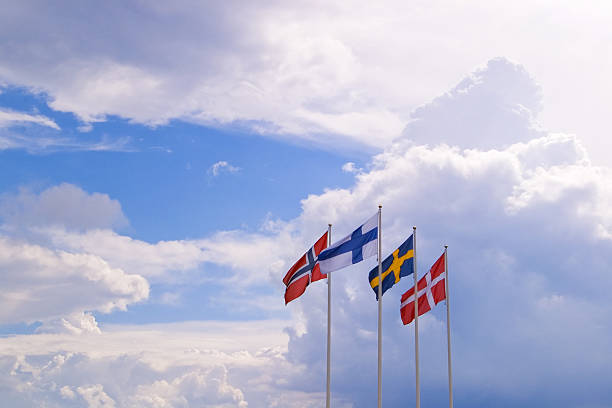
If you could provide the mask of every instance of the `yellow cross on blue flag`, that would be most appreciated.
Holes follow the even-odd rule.
[[[414,245],[413,247],[413,234],[382,262],[382,294],[400,280],[401,277],[413,274]],[[369,272],[369,278],[370,284],[374,291],[378,300],[378,286],[379,282],[378,269],[378,265]]]

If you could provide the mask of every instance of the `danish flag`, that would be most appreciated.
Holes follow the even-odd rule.
[[[434,263],[429,272],[422,277],[417,283],[418,291],[418,308],[419,316],[429,311],[437,304],[446,298],[446,287],[445,255],[444,254]],[[414,286],[402,295],[400,310],[402,320],[405,326],[414,320],[415,315],[414,298]]]
[[[327,274],[321,274],[317,256],[327,247],[328,239],[328,232],[325,232],[309,250],[292,266],[284,277],[283,282],[286,286],[285,299],[285,305],[300,296],[305,292],[306,288],[310,283],[318,280],[327,278]]]

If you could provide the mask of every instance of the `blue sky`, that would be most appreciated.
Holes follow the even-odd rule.
[[[87,191],[102,191],[120,201],[124,212],[130,221],[130,236],[151,241],[195,237],[217,229],[254,228],[269,214],[274,217],[291,218],[299,214],[299,201],[306,191],[318,192],[325,187],[346,187],[353,178],[340,169],[348,161],[364,161],[368,158],[364,151],[351,151],[343,154],[296,144],[290,144],[248,133],[236,126],[222,129],[193,125],[178,121],[154,128],[129,123],[125,120],[112,117],[85,133],[78,131],[79,122],[71,115],[48,109],[46,95],[33,95],[22,89],[9,88],[0,95],[0,101],[5,108],[28,112],[39,112],[56,122],[61,130],[14,127],[19,131],[37,136],[41,133],[54,137],[67,137],[77,142],[93,145],[90,152],[86,144],[81,152],[75,152],[69,147],[52,148],[32,154],[25,149],[3,150],[3,162],[6,166],[1,179],[3,191],[15,191],[18,187],[30,185],[39,189],[64,182],[78,185]],[[217,177],[212,174],[210,168],[219,161],[225,161],[240,169],[232,173],[222,168]],[[122,145],[117,151],[96,151],[95,145],[102,142],[111,145],[119,141]],[[241,205],[247,199],[249,206]]]
[[[314,282],[302,297],[284,306],[282,276],[332,222],[334,238],[344,236],[383,205],[383,253],[391,252],[418,226],[418,268],[422,275],[449,244],[456,406],[610,407],[612,308],[607,289],[612,282],[612,182],[607,101],[612,87],[609,73],[610,6],[605,2],[494,2],[466,4],[389,2],[348,6],[341,2],[194,3],[150,4],[135,2],[48,5],[44,2],[5,3],[0,14],[0,293],[0,398],[12,407],[314,407],[324,405],[326,283]],[[376,260],[370,259],[334,274],[333,297],[332,390],[334,407],[371,407],[376,401],[376,302],[366,277]],[[413,330],[400,324],[399,298],[413,281],[405,279],[385,294],[383,301],[384,407],[406,406],[414,401]],[[420,320],[422,407],[439,406],[447,401],[445,313],[440,305]]]

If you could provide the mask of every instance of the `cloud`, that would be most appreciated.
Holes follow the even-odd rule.
[[[81,334],[90,333],[100,334],[101,331],[95,318],[90,312],[76,312],[69,315],[55,319],[47,320],[35,330],[39,333],[68,333],[77,335]]]
[[[120,138],[113,140],[106,138],[93,142],[84,142],[64,137],[32,135],[30,134],[26,135],[12,131],[4,132],[0,132],[0,150],[17,149],[24,150],[32,154],[44,154],[58,152],[103,151],[107,151],[130,152],[135,150],[130,145],[130,140],[127,138]]]
[[[89,385],[91,386],[78,387],[76,388],[77,392],[84,400],[89,408],[113,408],[116,406],[115,401],[106,394],[101,384]]]
[[[170,382],[163,380],[158,380],[152,384],[139,386],[133,399],[139,405],[147,407],[174,406],[185,404],[188,400],[190,405],[209,406],[233,406],[241,408],[246,408],[248,405],[241,390],[227,384],[227,369],[222,366],[213,369],[190,372],[174,379]]]
[[[57,152],[70,152],[93,151],[105,152],[109,151],[124,152],[131,152],[135,150],[130,145],[132,141],[128,138],[118,138],[114,139],[103,137],[99,140],[90,142],[86,142],[67,137],[55,136],[57,135],[35,134],[32,132],[25,134],[13,131],[3,131],[0,128],[0,150],[17,149],[24,150],[32,154],[45,154]]]
[[[5,403],[19,407],[43,402],[50,407],[78,406],[153,407],[186,406],[236,408],[267,406],[280,406],[276,403],[294,395],[299,404],[281,406],[311,406],[320,400],[320,393],[308,393],[286,388],[278,383],[278,377],[294,377],[302,374],[302,369],[289,364],[283,356],[288,338],[281,329],[289,323],[284,321],[250,322],[214,322],[210,321],[138,326],[110,326],[101,334],[93,336],[69,334],[41,334],[0,338],[0,368],[0,388]]]
[[[346,162],[342,167],[342,171],[348,173],[355,173],[360,171],[361,169],[355,167],[355,163],[351,162]]]
[[[150,243],[132,238],[107,229],[98,229],[81,232],[68,231],[62,228],[36,229],[37,237],[55,248],[71,252],[95,254],[114,266],[146,277],[155,281],[177,282],[182,276],[176,272],[201,271],[202,264],[209,263],[224,267],[232,271],[221,276],[213,275],[215,281],[225,284],[238,285],[244,287],[261,282],[261,274],[269,276],[287,266],[293,251],[299,251],[298,247],[300,243],[292,240],[290,231],[280,231],[277,235],[263,232],[249,233],[242,231],[223,231],[206,238],[187,240],[161,241]],[[205,273],[197,279],[208,279]],[[283,242],[286,242],[282,250],[278,250]],[[185,275],[191,279],[198,276]]]
[[[411,114],[411,118],[403,133],[403,137],[417,144],[425,144],[436,145],[442,143],[459,144],[463,147],[485,149],[502,147],[518,142],[527,141],[546,134],[537,127],[534,119],[542,108],[540,88],[522,66],[511,62],[503,58],[497,58],[488,62],[486,66],[477,70],[463,80],[453,89],[418,108]]]
[[[0,323],[27,322],[57,318],[86,310],[93,310],[107,313],[116,310],[125,310],[128,304],[147,299],[149,291],[149,285],[141,275],[129,274],[120,269],[112,267],[100,257],[84,253],[71,253],[35,245],[0,235],[0,266],[3,291],[0,297],[1,308],[0,315]]]
[[[314,143],[346,148],[364,147],[380,149],[398,135],[416,106],[439,95],[479,63],[495,56],[508,56],[528,65],[546,88],[544,119],[548,126],[557,124],[560,130],[578,132],[603,151],[610,130],[605,111],[612,84],[605,72],[612,71],[607,55],[610,8],[597,2],[564,4],[561,8],[555,1],[516,2],[512,8],[497,0],[481,4],[448,4],[436,0],[425,5],[390,0],[383,6],[362,1],[351,8],[339,1],[317,2],[269,2],[246,5],[232,1],[217,3],[176,3],[160,5],[145,3],[92,4],[79,8],[55,8],[38,1],[20,2],[10,6],[0,22],[0,35],[8,40],[0,50],[0,83],[21,85],[37,93],[46,92],[51,108],[74,113],[86,123],[94,123],[112,115],[155,126],[177,119],[219,127],[233,123],[261,133],[293,140],[297,136]],[[110,23],[115,29],[110,33],[99,35]],[[573,27],[584,28],[578,37]]]
[[[232,173],[236,173],[242,170],[238,167],[233,166],[226,161],[219,161],[215,163],[208,169],[208,173],[215,177],[219,176],[222,172]]]
[[[4,194],[0,200],[0,216],[3,222],[0,226],[0,268],[3,272],[0,279],[4,291],[0,299],[0,323],[43,322],[38,331],[82,333],[99,331],[91,311],[105,313],[126,309],[129,305],[149,299],[150,283],[172,285],[188,282],[192,284],[214,284],[221,296],[243,295],[251,287],[267,287],[267,282],[287,266],[302,243],[292,238],[291,228],[282,223],[271,223],[261,232],[223,231],[201,239],[148,242],[117,233],[112,228],[128,224],[119,202],[102,193],[89,193],[74,185],[61,184],[36,193],[24,188],[15,194]],[[277,311],[282,304],[269,305],[269,292],[249,297],[250,310]],[[178,293],[167,293],[159,298],[165,303],[179,303]]]
[[[216,126],[236,122],[262,133],[300,134],[304,137],[319,140],[311,134],[335,134],[358,133],[362,144],[376,144],[400,132],[403,121],[381,104],[366,103],[371,97],[354,91],[355,85],[361,83],[360,66],[350,44],[331,33],[322,32],[315,36],[303,26],[292,24],[296,8],[278,3],[255,7],[226,3],[220,4],[157,6],[135,6],[141,15],[150,16],[136,29],[133,20],[122,17],[130,9],[123,5],[88,10],[87,15],[99,15],[99,21],[123,21],[117,25],[119,38],[99,37],[90,25],[70,24],[71,35],[56,34],[62,38],[58,43],[46,41],[42,48],[37,38],[42,32],[25,37],[9,18],[1,24],[5,31],[27,50],[31,46],[40,50],[40,59],[28,51],[20,56],[2,48],[3,61],[0,77],[9,82],[45,91],[49,96],[49,106],[55,110],[73,112],[85,123],[95,123],[113,115],[154,126],[176,119]],[[49,16],[37,22],[52,32],[57,20],[80,20],[79,11],[59,12],[40,4],[32,11],[32,5],[11,6],[11,13],[27,21],[35,14]],[[305,9],[301,16],[315,26],[330,23],[329,18],[315,10]],[[55,70],[36,68],[34,61],[52,60]],[[90,46],[86,49],[73,40],[78,37],[88,39]],[[168,31],[159,27],[178,27],[183,29]],[[144,32],[150,40],[142,41]]]
[[[303,368],[289,363],[284,356],[288,337],[282,330],[289,325],[286,321],[218,322],[141,326],[99,326],[93,314],[122,310],[149,297],[149,281],[171,284],[181,280],[180,272],[198,271],[185,277],[192,283],[199,279],[213,280],[221,289],[216,292],[220,306],[246,310],[279,311],[283,299],[249,292],[248,288],[266,286],[292,258],[302,245],[301,238],[292,239],[290,226],[281,222],[268,222],[259,233],[246,234],[242,231],[225,231],[198,240],[147,242],[137,240],[110,230],[116,221],[125,219],[118,202],[103,194],[86,192],[74,185],[63,184],[35,193],[25,190],[3,197],[3,223],[0,238],[0,266],[2,287],[0,323],[41,322],[34,335],[1,338],[0,366],[6,375],[0,375],[0,394],[5,402],[15,407],[43,403],[49,406],[87,406],[144,407],[175,406],[232,407],[263,406],[315,406],[322,401],[321,393],[286,387],[290,378],[303,376]],[[210,275],[203,265],[223,266],[223,276]],[[244,305],[226,299],[246,298]],[[162,295],[162,300],[176,302],[175,297]],[[75,207],[77,212],[55,210]]]
[[[611,399],[608,381],[612,328],[608,322],[612,304],[606,289],[612,282],[608,266],[612,263],[610,167],[594,166],[577,136],[547,132],[535,123],[533,115],[514,114],[510,106],[524,106],[531,112],[537,110],[540,91],[519,66],[493,63],[471,75],[461,91],[424,106],[418,129],[437,129],[437,122],[455,118],[451,145],[442,140],[416,141],[405,136],[376,155],[350,188],[325,190],[302,199],[302,214],[287,222],[271,222],[261,232],[223,231],[198,240],[145,243],[109,230],[69,231],[60,227],[42,228],[48,248],[34,247],[39,252],[61,258],[65,252],[81,259],[91,259],[121,275],[157,266],[157,271],[146,276],[164,276],[166,268],[196,268],[201,262],[219,265],[229,272],[228,282],[242,283],[232,294],[241,293],[260,281],[262,269],[278,290],[281,302],[281,278],[294,257],[308,247],[328,222],[333,224],[333,236],[342,236],[375,212],[377,204],[383,204],[383,253],[390,253],[418,225],[419,272],[426,270],[442,251],[442,245],[449,244],[456,404],[564,406],[600,405]],[[64,403],[85,397],[77,389],[90,390],[101,399],[103,391],[117,406],[132,406],[138,390],[155,395],[160,403],[173,402],[180,392],[204,405],[210,401],[236,405],[246,401],[250,406],[283,406],[290,397],[298,399],[297,406],[317,405],[324,397],[326,292],[323,284],[311,285],[304,297],[288,306],[296,323],[286,326],[287,348],[254,351],[241,345],[281,335],[263,321],[230,329],[234,322],[206,329],[208,343],[189,352],[185,344],[203,340],[200,333],[191,337],[185,331],[149,327],[145,336],[132,333],[129,328],[102,327],[102,333],[61,334],[61,341],[52,342],[46,334],[2,339],[3,371],[16,374],[1,378],[7,401],[38,401],[53,395]],[[367,272],[374,265],[374,259],[333,274],[333,394],[339,405],[362,407],[373,406],[376,396],[376,301],[367,280]],[[413,389],[405,386],[415,380],[412,366],[412,328],[402,326],[399,318],[399,295],[410,287],[410,281],[401,281],[383,297],[384,403],[393,406],[414,398]],[[445,321],[440,307],[424,316],[420,333],[423,397],[433,404],[446,402]],[[486,127],[476,127],[460,118],[482,108],[481,98],[492,103],[491,121]],[[75,355],[60,375],[53,371],[67,349]],[[15,237],[2,240],[19,260],[28,251],[15,250]],[[488,129],[503,129],[505,123],[517,130],[497,138]],[[198,400],[200,391],[215,382],[209,401]],[[509,82],[492,97],[488,86]],[[87,322],[86,315],[76,314],[71,327],[79,327],[78,321]],[[39,360],[26,357],[47,354]],[[107,373],[123,373],[118,379]]]
[[[11,149],[22,149],[34,154],[47,153],[59,151],[131,151],[130,138],[110,138],[105,136],[97,140],[84,141],[70,136],[65,136],[59,126],[51,119],[45,116],[26,113],[0,108],[0,151]],[[83,126],[81,130],[88,130]]]
[[[122,211],[120,203],[105,194],[95,193],[90,194],[75,185],[64,183],[50,187],[37,194],[27,189],[21,189],[17,195],[5,194],[0,197],[0,216],[6,224],[16,227],[38,227],[61,226],[71,229],[80,230],[119,227],[127,225],[127,219]]]
[[[52,128],[56,130],[60,130],[60,128],[54,121],[49,118],[42,115],[33,115],[4,109],[0,109],[0,128],[12,126],[16,124],[25,123],[31,123]]]
[[[109,229],[94,229],[83,232],[74,232],[61,228],[48,229],[36,230],[54,247],[63,249],[67,251],[96,254],[111,264],[149,278],[162,277],[165,273],[173,271],[182,271],[195,269],[199,264],[208,260],[200,244],[196,241],[160,241],[156,243],[150,243],[119,234]]]
[[[566,158],[582,148],[575,139],[547,136],[535,143],[488,151],[464,150],[443,145],[435,147],[414,146],[407,149],[396,145],[374,159],[372,171],[359,175],[355,186],[349,190],[334,190],[309,198],[303,203],[305,220],[328,219],[340,235],[373,213],[377,202],[383,203],[384,254],[388,253],[410,233],[412,224],[419,226],[419,267],[422,274],[440,254],[443,244],[450,244],[456,387],[464,391],[456,395],[458,404],[468,400],[534,402],[545,405],[563,398],[570,398],[569,406],[578,406],[578,402],[562,390],[570,385],[566,378],[571,372],[586,380],[581,386],[595,390],[589,401],[604,401],[607,387],[601,379],[612,360],[603,358],[605,342],[612,340],[612,330],[603,317],[612,311],[612,304],[600,286],[612,284],[606,265],[611,261],[610,220],[609,169],[594,167],[579,161],[569,164],[562,161],[534,167],[521,160],[546,143],[555,153],[564,146]],[[376,303],[365,278],[374,261],[334,275],[334,377],[335,391],[354,400],[357,407],[373,405],[376,391],[369,386],[375,381]],[[411,365],[411,327],[403,327],[399,319],[399,295],[410,287],[410,279],[384,297],[384,366],[385,402],[393,406],[414,396],[404,385],[414,380]],[[324,356],[316,342],[324,337],[325,293],[311,291],[295,306],[305,318],[305,335],[291,332],[288,359],[309,366],[312,373],[324,373]],[[444,320],[440,310],[425,318],[421,335],[423,393],[443,393],[445,385]]]
[[[612,283],[607,266],[612,262],[610,168],[592,165],[580,140],[574,136],[551,133],[539,128],[531,114],[516,113],[512,106],[539,107],[540,90],[521,69],[498,60],[470,76],[459,87],[415,112],[415,122],[408,125],[404,137],[373,158],[368,170],[357,174],[353,186],[308,196],[302,203],[303,212],[293,223],[297,231],[316,220],[332,223],[339,237],[374,213],[379,202],[383,205],[383,256],[390,252],[410,234],[412,225],[418,225],[419,270],[421,275],[442,252],[444,244],[449,244],[455,381],[457,404],[479,401],[482,407],[503,401],[509,405],[596,405],[610,398],[604,379],[612,360],[606,356],[605,344],[612,340],[612,329],[604,317],[612,311],[612,303],[603,289]],[[334,274],[332,356],[334,393],[352,400],[357,408],[375,405],[376,355],[376,302],[366,279],[374,259]],[[410,279],[385,295],[383,305],[384,403],[394,406],[414,398],[414,391],[405,386],[414,380],[412,327],[403,327],[399,318],[399,296],[412,285]],[[326,293],[312,290],[292,307],[305,326],[301,332],[290,329],[288,361],[306,365],[311,376],[301,381],[314,384],[325,371],[321,342],[325,337]],[[441,308],[424,317],[420,334],[422,395],[433,403],[444,403],[446,382],[445,319]],[[467,120],[482,111],[485,104],[491,108],[483,127]],[[568,390],[574,386],[583,391],[578,396]],[[506,79],[511,86],[496,86]],[[513,132],[498,132],[506,126]],[[491,83],[487,78],[501,76]]]
[[[71,231],[75,234],[128,224],[118,201],[112,199],[105,194],[96,193],[90,194],[73,185],[62,184],[45,189],[37,194],[24,188],[16,194],[4,194],[0,199],[0,216],[3,222],[0,229],[0,267],[3,292],[0,296],[0,323],[9,323],[42,321],[43,325],[38,330],[45,331],[79,333],[86,332],[99,332],[95,318],[89,312],[93,311],[107,313],[116,310],[126,310],[127,305],[148,299],[150,285],[142,276],[111,265],[101,257],[91,252],[66,250],[50,244],[46,230]]]

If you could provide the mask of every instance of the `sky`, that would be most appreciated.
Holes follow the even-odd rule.
[[[10,407],[321,407],[325,402],[326,281],[313,282],[302,296],[285,306],[283,275],[332,223],[332,241],[349,233],[382,207],[383,257],[394,250],[417,227],[417,268],[421,277],[448,246],[455,405],[459,406],[612,408],[611,300],[608,289],[612,283],[612,167],[608,100],[612,89],[612,7],[605,1],[492,1],[482,2],[401,1],[367,2],[195,2],[2,2],[0,18],[0,398]],[[377,303],[366,276],[376,262],[375,257],[334,273],[332,292],[332,407],[373,407],[377,397]],[[405,278],[383,296],[383,406],[398,407],[415,403],[414,327],[401,325],[400,296],[413,282]],[[420,319],[421,404],[425,408],[447,404],[446,317],[442,303]]]

